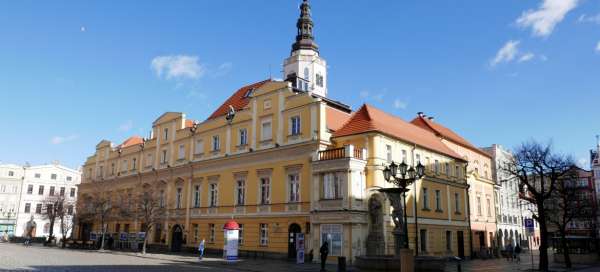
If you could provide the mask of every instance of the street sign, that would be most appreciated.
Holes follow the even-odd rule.
[[[534,223],[533,219],[525,219],[524,222],[527,233],[530,237],[534,232]]]

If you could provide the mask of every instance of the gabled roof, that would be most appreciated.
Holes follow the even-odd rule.
[[[430,131],[436,134],[437,136],[469,149],[480,154],[490,158],[492,157],[490,154],[478,148],[462,137],[450,129],[421,115],[419,115],[411,121],[411,123],[422,128]]]
[[[213,119],[227,114],[230,104],[237,111],[241,110],[248,105],[250,98],[246,97],[246,93],[250,90],[258,88],[267,82],[272,80],[268,79],[248,85],[243,87],[238,90],[232,95],[219,107],[211,114],[207,120]]]
[[[423,148],[446,155],[459,160],[464,160],[461,156],[442,143],[441,140],[428,130],[423,129],[405,121],[400,118],[387,113],[372,106],[364,104],[359,110],[355,112],[343,126],[333,133],[333,137],[338,137],[347,136],[370,132],[379,132],[390,136],[416,145]]]
[[[135,136],[130,137],[123,142],[123,143],[118,147],[123,148],[130,146],[141,144],[143,143],[143,138],[139,136],[135,135]]]

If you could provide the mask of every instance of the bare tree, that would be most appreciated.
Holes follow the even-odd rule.
[[[56,222],[64,212],[64,208],[66,200],[64,195],[53,194],[45,198],[42,202],[42,205],[46,208],[42,214],[42,218],[49,220],[49,235],[47,241],[44,242],[44,246],[50,244],[54,238],[54,227]]]
[[[101,225],[101,243],[100,250],[104,250],[105,239],[106,229],[106,224],[112,215],[112,205],[111,200],[110,193],[103,193],[99,190],[95,190],[94,194],[86,200],[86,211],[89,215],[90,218],[95,219],[99,221]]]
[[[568,225],[575,220],[585,218],[592,218],[593,214],[593,209],[591,201],[584,196],[582,190],[582,186],[579,182],[579,173],[584,170],[574,167],[570,171],[563,176],[558,182],[552,197],[547,201],[546,208],[547,219],[550,224],[554,225],[557,229],[561,239],[561,248],[564,258],[566,267],[569,268],[572,266],[569,253],[569,248],[566,237],[568,230]],[[587,189],[588,183],[582,185]]]
[[[64,248],[66,244],[65,245],[67,238],[67,234],[73,230],[75,223],[75,218],[74,209],[75,203],[72,201],[64,201],[62,207],[61,211],[58,216],[60,223],[60,229],[62,236],[62,248]]]
[[[547,251],[548,247],[547,211],[546,204],[546,200],[550,199],[556,189],[559,179],[565,175],[571,168],[574,164],[570,157],[556,153],[552,149],[551,143],[544,145],[534,141],[530,141],[522,144],[514,150],[514,155],[508,163],[499,167],[509,178],[513,177],[519,180],[519,185],[520,197],[524,200],[534,205],[536,209],[533,214],[533,218],[539,223],[540,233],[540,245],[539,270],[544,271],[548,271],[549,264]]]
[[[142,250],[142,254],[145,254],[149,235],[148,236],[149,232],[153,231],[155,225],[160,223],[164,218],[165,212],[165,208],[161,206],[160,199],[160,195],[153,189],[149,186],[145,186],[142,192],[135,196],[134,205],[134,213],[138,219],[142,222],[142,231],[146,233],[144,240]]]

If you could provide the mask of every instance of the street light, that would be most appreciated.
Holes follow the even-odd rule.
[[[385,193],[389,199],[394,209],[392,213],[392,218],[395,224],[395,228],[393,232],[395,239],[395,250],[396,256],[400,256],[400,249],[404,248],[408,248],[408,234],[406,208],[406,192],[409,191],[408,186],[424,176],[425,167],[419,162],[415,167],[411,166],[409,167],[404,161],[397,165],[394,161],[383,169],[383,174],[386,181],[395,185],[393,188],[385,188],[379,189],[379,191]],[[400,201],[400,193],[402,196],[402,201]]]

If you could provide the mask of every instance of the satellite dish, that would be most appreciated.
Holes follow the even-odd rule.
[[[229,124],[231,124],[231,121],[232,123],[234,116],[235,118],[235,108],[234,110],[233,106],[229,105],[229,109],[226,116],[226,119]]]

